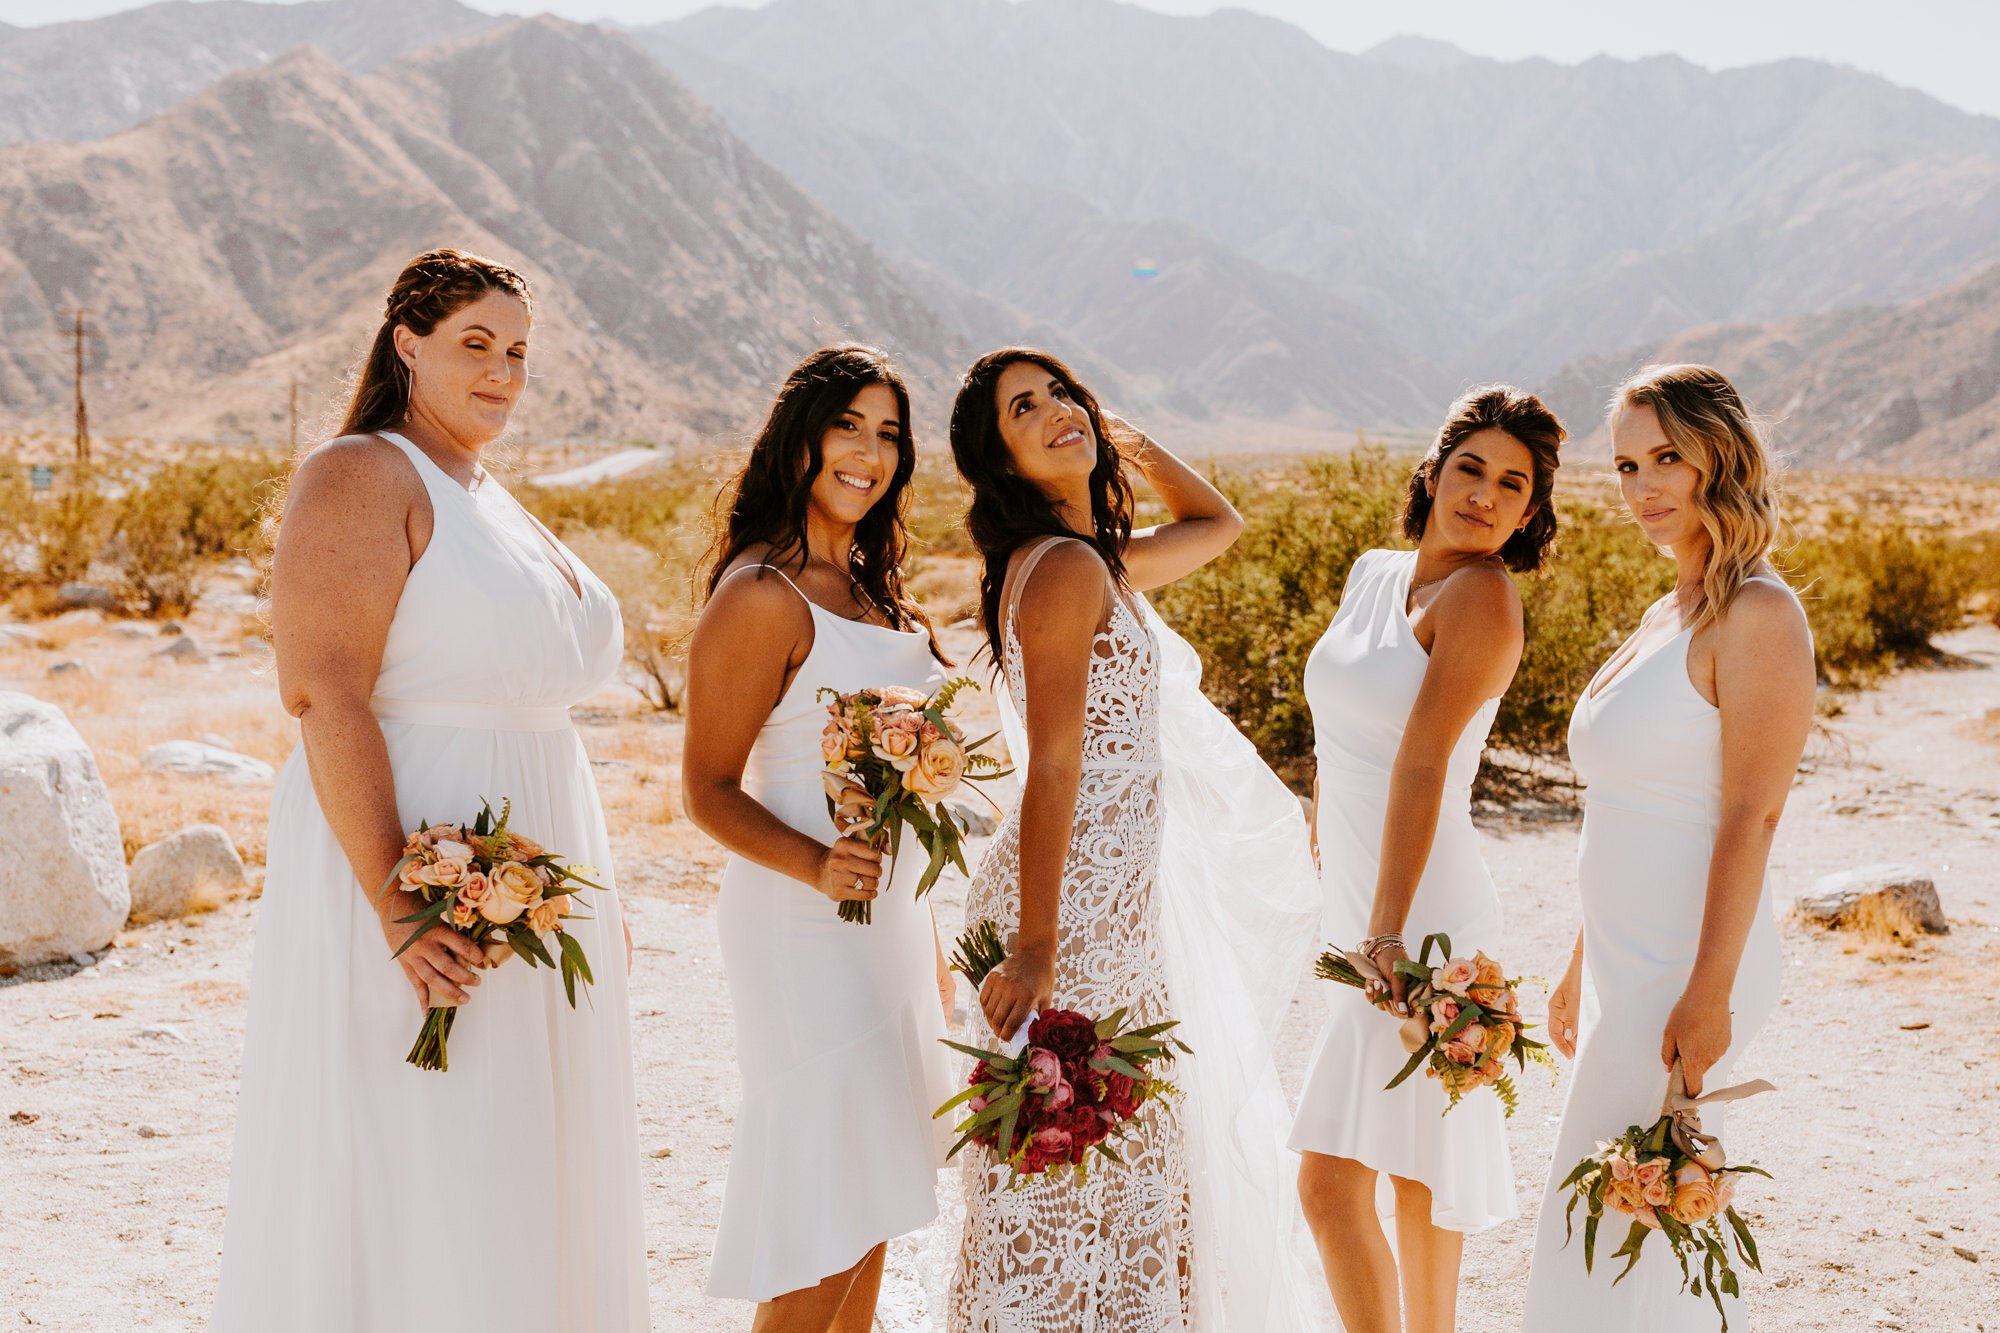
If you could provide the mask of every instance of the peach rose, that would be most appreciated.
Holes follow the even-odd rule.
[[[480,908],[490,897],[492,892],[490,878],[483,872],[473,869],[464,876],[458,887],[457,900],[461,904],[474,909]]]
[[[1490,1082],[1498,1079],[1504,1075],[1504,1068],[1497,1059],[1489,1053],[1479,1065],[1477,1071],[1481,1079]]]
[[[469,930],[479,921],[480,915],[475,907],[461,900],[454,903],[449,915],[452,926],[462,930]]]
[[[822,743],[821,748],[823,764],[834,771],[844,771],[848,767],[847,754],[850,738],[850,726],[843,718],[834,718],[829,720],[822,732]]]
[[[1469,987],[1477,977],[1478,969],[1474,960],[1461,957],[1451,959],[1435,974],[1434,981],[1439,988],[1462,998],[1466,996]]]
[[[508,834],[511,856],[521,860],[529,860],[544,854],[544,847],[534,840],[510,830]]]
[[[1511,1051],[1516,1035],[1516,1029],[1511,1023],[1497,1022],[1489,1026],[1489,1038],[1486,1050],[1490,1056],[1497,1059],[1506,1055]]]
[[[918,796],[934,800],[942,797],[957,787],[964,778],[968,765],[968,758],[963,748],[953,740],[941,738],[934,743],[920,748],[916,762],[904,776],[904,786]]]
[[[1631,1181],[1614,1179],[1605,1189],[1603,1199],[1606,1205],[1627,1213],[1636,1213],[1645,1203],[1637,1186]]]
[[[1431,1030],[1435,1033],[1441,1033],[1448,1029],[1461,1013],[1461,1007],[1455,999],[1440,999],[1430,1008],[1431,1020]]]
[[[448,888],[456,886],[470,869],[469,859],[449,856],[444,856],[433,864],[421,867],[416,878],[418,884],[434,887]]]
[[[877,714],[872,750],[875,755],[887,761],[900,772],[907,773],[917,764],[921,745],[920,738],[919,715],[908,712]]]
[[[473,849],[461,836],[444,838],[433,844],[440,858],[470,861],[473,857]]]
[[[486,919],[496,924],[508,924],[517,918],[540,897],[541,883],[533,869],[519,863],[508,862],[495,867],[490,877],[493,892],[489,901],[483,903],[480,910]]]
[[[1447,1058],[1460,1066],[1473,1066],[1479,1062],[1479,1053],[1465,1043],[1461,1036],[1443,1044],[1442,1049]]]
[[[1655,1211],[1652,1207],[1641,1205],[1636,1211],[1637,1220],[1649,1228],[1656,1230],[1661,1229]]]
[[[540,935],[561,929],[560,918],[567,913],[568,899],[566,895],[542,900],[529,909],[529,926]]]
[[[1633,1175],[1636,1182],[1643,1188],[1659,1182],[1665,1179],[1668,1165],[1667,1159],[1655,1156],[1635,1162]]]
[[[1672,1188],[1669,1182],[1662,1180],[1644,1187],[1642,1193],[1645,1201],[1648,1205],[1656,1208],[1663,1207],[1670,1203],[1672,1198]]]
[[[1727,1211],[1731,1206],[1738,1181],[1735,1173],[1723,1173],[1715,1176],[1715,1213],[1721,1214]]]
[[[1691,1226],[1706,1222],[1716,1214],[1718,1207],[1716,1190],[1709,1172],[1697,1162],[1689,1162],[1676,1174],[1673,1192],[1671,1214],[1676,1220]]]
[[[896,707],[920,710],[927,701],[927,696],[921,691],[911,687],[899,686],[887,686],[879,690],[881,704],[886,707]]]
[[[1621,1153],[1609,1159],[1609,1165],[1614,1181],[1619,1182],[1629,1182],[1633,1179],[1634,1171],[1633,1164],[1629,1158]]]
[[[423,845],[434,847],[444,841],[463,842],[464,834],[462,827],[456,824],[431,825],[417,836]]]
[[[415,889],[422,886],[423,882],[421,876],[427,868],[427,862],[420,858],[407,861],[398,874],[399,881],[407,888]]]

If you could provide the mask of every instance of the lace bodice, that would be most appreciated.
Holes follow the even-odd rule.
[[[1087,688],[1083,756],[1083,768],[1146,767],[1157,770],[1161,764],[1158,691],[1153,679],[1157,666],[1157,647],[1148,628],[1122,596],[1117,596],[1105,629],[1094,636]],[[1007,688],[1018,712],[1026,718],[1027,696],[1020,644],[1010,615],[1005,628],[1004,669]]]

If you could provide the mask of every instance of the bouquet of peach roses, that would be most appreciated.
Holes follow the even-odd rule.
[[[1511,1117],[1517,1106],[1517,1092],[1502,1062],[1511,1055],[1522,1072],[1530,1060],[1554,1070],[1554,1062],[1545,1043],[1527,1037],[1516,990],[1522,979],[1508,979],[1502,966],[1482,953],[1452,957],[1450,937],[1440,932],[1425,937],[1416,960],[1397,960],[1395,970],[1406,979],[1405,1001],[1411,1013],[1402,1025],[1401,1038],[1411,1058],[1384,1089],[1396,1088],[1421,1065],[1430,1077],[1438,1079],[1449,1096],[1447,1114],[1464,1095],[1483,1086],[1491,1086]],[[1374,1004],[1385,1007],[1390,1001],[1386,978],[1370,959],[1355,951],[1329,950],[1317,962],[1318,977],[1359,988]],[[1434,947],[1442,961],[1430,963]]]
[[[838,798],[846,788],[857,787],[873,801],[873,815],[860,836],[872,842],[887,832],[891,861],[898,852],[905,824],[913,829],[929,860],[915,890],[919,898],[933,886],[947,863],[967,871],[962,849],[963,829],[944,802],[964,782],[992,780],[1008,773],[996,758],[979,751],[992,735],[969,742],[948,713],[960,689],[978,687],[968,678],[958,678],[928,697],[912,687],[883,687],[845,693],[822,687],[818,696],[826,700],[829,718],[822,735],[822,754],[829,815],[837,814]],[[869,902],[850,900],[839,905],[840,920],[867,924],[873,919]]]
[[[1660,1231],[1680,1264],[1684,1290],[1695,1296],[1706,1294],[1716,1306],[1724,1333],[1728,1328],[1722,1295],[1740,1296],[1739,1281],[1729,1255],[1729,1243],[1748,1266],[1762,1272],[1756,1244],[1745,1221],[1732,1206],[1737,1175],[1771,1175],[1756,1166],[1728,1166],[1719,1141],[1699,1130],[1699,1105],[1734,1100],[1773,1089],[1769,1083],[1757,1080],[1695,1098],[1686,1097],[1681,1064],[1675,1062],[1663,1116],[1650,1127],[1631,1126],[1616,1139],[1598,1143],[1596,1152],[1579,1162],[1562,1184],[1573,1192],[1565,1214],[1567,1245],[1578,1205],[1585,1206],[1584,1263],[1591,1272],[1598,1227],[1607,1210],[1633,1218],[1627,1236],[1613,1257],[1627,1259],[1613,1284],[1631,1272],[1650,1233]]]
[[[576,1007],[576,981],[594,982],[583,948],[563,927],[564,918],[583,918],[572,903],[571,887],[603,888],[584,876],[596,873],[589,866],[568,866],[534,841],[508,828],[512,804],[505,801],[497,821],[488,802],[470,824],[419,824],[381,892],[400,884],[425,901],[423,910],[397,921],[419,926],[397,950],[397,957],[432,928],[453,929],[482,945],[489,965],[498,965],[511,952],[531,964],[559,968],[570,1006]],[[447,1042],[458,1008],[432,1007],[406,1060],[422,1069],[447,1069]],[[543,937],[554,938],[558,953],[552,956]]]

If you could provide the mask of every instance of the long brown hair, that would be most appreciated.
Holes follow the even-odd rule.
[[[1012,552],[1041,535],[1079,536],[1063,519],[1058,507],[1037,485],[1015,472],[1001,431],[995,384],[1009,366],[1025,362],[1045,369],[1086,413],[1098,446],[1098,458],[1088,479],[1092,525],[1091,541],[1114,578],[1124,582],[1123,551],[1132,531],[1134,499],[1115,440],[1108,430],[1098,401],[1059,358],[1037,349],[1010,346],[981,357],[966,373],[952,408],[950,438],[955,464],[973,493],[964,525],[982,557],[981,592],[982,619],[993,661],[1002,659],[1001,593]]]
[[[864,597],[899,630],[924,629],[934,657],[950,666],[928,615],[906,589],[902,564],[908,545],[905,517],[916,458],[908,390],[904,378],[884,352],[863,344],[840,344],[820,348],[800,362],[783,382],[743,466],[726,491],[728,512],[710,554],[707,592],[711,597],[731,564],[751,545],[768,545],[767,564],[807,553],[807,508],[811,489],[823,466],[822,439],[863,388],[880,383],[896,395],[899,419],[898,462],[886,490],[856,526],[847,572]]]
[[[1745,581],[1768,556],[1780,535],[1773,461],[1754,418],[1733,383],[1720,371],[1701,364],[1646,366],[1618,387],[1609,406],[1613,414],[1626,407],[1651,407],[1666,438],[1699,475],[1694,507],[1711,544],[1702,579],[1702,601],[1689,625],[1696,629],[1724,615]]]
[[[1470,436],[1485,429],[1498,429],[1524,446],[1531,455],[1533,472],[1529,504],[1532,512],[1522,528],[1509,536],[1499,553],[1506,567],[1520,573],[1539,569],[1559,526],[1552,495],[1560,447],[1568,432],[1538,396],[1505,384],[1476,386],[1454,402],[1426,455],[1412,473],[1401,517],[1402,532],[1412,541],[1421,541],[1434,501],[1432,486],[1452,452]]]
[[[429,336],[441,322],[489,292],[505,292],[518,298],[533,313],[528,281],[516,271],[492,260],[443,247],[418,255],[405,266],[388,293],[383,320],[352,379],[352,387],[340,434],[371,434],[398,427],[407,417],[411,396],[411,379],[408,367],[397,353],[393,336],[397,325],[407,326],[418,336]]]

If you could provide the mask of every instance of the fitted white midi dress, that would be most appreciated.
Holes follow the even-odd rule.
[[[1377,883],[1391,772],[1429,661],[1405,610],[1416,561],[1415,551],[1365,552],[1350,572],[1338,613],[1306,661],[1304,688],[1314,724],[1319,796],[1316,808],[1325,936],[1344,948],[1366,935]],[[1408,1059],[1396,1019],[1347,986],[1324,985],[1327,1013],[1289,1141],[1292,1148],[1351,1160],[1430,1188],[1435,1226],[1470,1233],[1509,1221],[1518,1211],[1501,1104],[1491,1092],[1477,1091],[1444,1116],[1449,1100],[1441,1085],[1420,1071],[1392,1090],[1384,1090]],[[1483,704],[1454,744],[1432,845],[1403,930],[1413,958],[1427,933],[1447,933],[1455,955],[1497,950],[1502,911],[1470,814],[1471,789],[1498,699]],[[1381,1212],[1392,1212],[1393,1196],[1385,1180],[1377,1191]]]
[[[716,918],[735,1022],[742,1092],[707,1288],[709,1296],[761,1301],[804,1288],[851,1267],[877,1245],[920,1228],[937,1216],[937,1174],[949,1144],[948,1119],[932,1120],[932,1112],[953,1093],[943,1017],[935,981],[935,941],[930,903],[914,894],[927,860],[913,833],[906,832],[899,857],[880,883],[870,925],[842,921],[833,902],[810,885],[741,857],[730,857],[723,874]],[[822,784],[821,736],[828,714],[817,693],[897,685],[932,691],[942,680],[926,634],[845,619],[808,601],[814,632],[811,648],[754,741],[742,781],[746,792],[790,827],[830,846],[836,836]],[[783,577],[778,571],[747,565],[728,577]]]
[[[1568,737],[1572,764],[1587,788],[1579,870],[1584,942],[1583,981],[1577,1053],[1538,1224],[1523,1327],[1526,1333],[1713,1333],[1718,1319],[1709,1298],[1681,1291],[1681,1271],[1664,1243],[1654,1241],[1622,1282],[1601,1238],[1593,1273],[1585,1272],[1580,1238],[1565,1244],[1563,1177],[1601,1141],[1658,1119],[1670,1076],[1660,1057],[1666,1021],[1680,998],[1696,960],[1721,801],[1721,716],[1689,680],[1687,658],[1692,632],[1685,630],[1589,686],[1575,708]],[[1777,1003],[1781,963],[1767,877],[1731,992],[1732,1045],[1702,1081],[1707,1089],[1725,1087],[1741,1050],[1752,1041]],[[1710,1105],[1701,1112],[1705,1131],[1721,1134],[1726,1110]],[[1740,1299],[1724,1298],[1732,1331],[1748,1327]]]
[[[286,762],[273,794],[267,878],[260,901],[219,1294],[212,1327],[222,1333],[611,1333],[649,1328],[622,918],[616,890],[579,895],[591,919],[568,922],[597,978],[571,1009],[556,971],[513,960],[482,975],[450,1033],[448,1071],[422,1071],[404,1060],[425,1016],[386,943],[371,902],[378,885],[361,885],[319,807],[302,744]],[[435,517],[431,541],[411,569],[388,634],[373,704],[387,747],[401,825],[470,819],[483,799],[512,801],[512,827],[616,884],[604,822],[589,763],[566,711],[614,679],[623,646],[617,601],[577,557],[541,530],[491,476],[468,492],[401,436],[388,435],[423,479]],[[556,564],[558,554],[582,587],[579,597]]]

